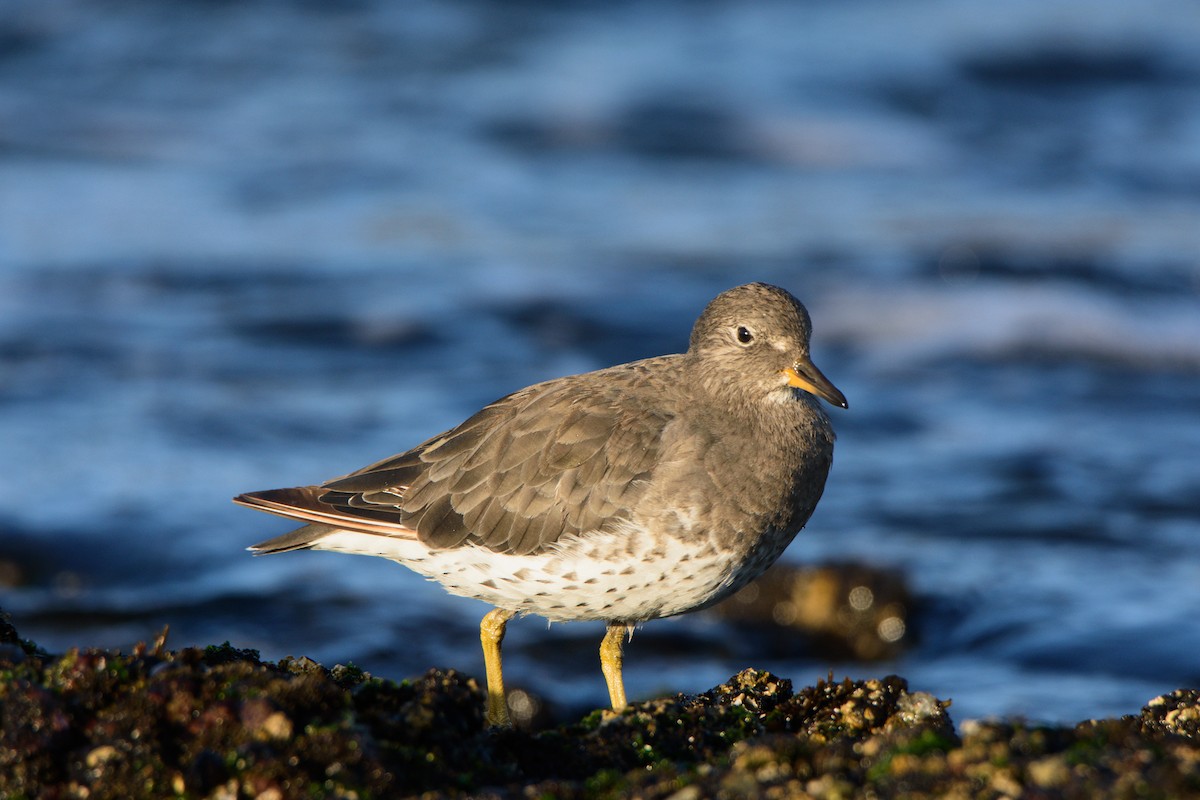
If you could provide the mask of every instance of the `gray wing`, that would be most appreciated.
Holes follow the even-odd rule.
[[[624,517],[645,490],[646,480],[658,461],[662,429],[672,417],[668,412],[630,402],[619,372],[607,381],[586,380],[591,375],[553,381],[525,389],[489,405],[457,427],[402,454],[324,484],[320,502],[344,514],[415,530],[419,539],[435,549],[474,543],[501,553],[528,554],[539,551],[565,536],[591,531]]]

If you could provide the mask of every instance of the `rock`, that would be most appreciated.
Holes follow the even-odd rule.
[[[1140,717],[1142,728],[1148,732],[1172,733],[1200,739],[1200,690],[1180,690],[1151,700],[1143,710]]]
[[[137,647],[131,654],[77,649],[54,657],[0,628],[7,644],[0,647],[0,796],[117,798],[152,796],[255,798],[435,796],[609,798],[789,797],[1100,796],[1196,796],[1200,791],[1200,692],[1185,689],[1154,699],[1138,716],[1085,722],[1071,728],[1011,722],[968,722],[957,732],[943,700],[909,691],[903,679],[823,681],[801,689],[770,673],[748,668],[699,696],[676,695],[635,704],[618,713],[600,709],[577,721],[537,731],[484,729],[482,691],[475,680],[451,671],[431,670],[418,679],[397,683],[376,679],[351,666],[327,669],[307,658],[264,663],[256,652],[225,645],[177,650]]]
[[[850,564],[833,563],[806,567],[776,564],[759,578],[713,609],[712,613],[759,634],[759,642],[769,657],[786,657],[802,652],[819,652],[830,658],[872,661],[894,658],[904,651],[914,639],[911,617],[915,602],[900,571]]]

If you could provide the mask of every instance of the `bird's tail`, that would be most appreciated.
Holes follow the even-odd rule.
[[[283,535],[252,545],[246,549],[256,555],[266,555],[313,548],[324,537],[337,529],[329,525],[315,524],[308,524]]]

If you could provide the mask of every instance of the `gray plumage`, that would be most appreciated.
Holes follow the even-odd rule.
[[[695,324],[687,354],[654,358],[537,384],[492,403],[456,427],[402,453],[316,487],[244,494],[235,501],[279,513],[289,506],[330,522],[382,523],[413,532],[421,542],[435,549],[474,545],[505,554],[535,554],[565,536],[577,536],[627,518],[649,492],[682,479],[729,506],[716,506],[717,517],[796,531],[804,524],[819,498],[831,460],[833,436],[826,417],[815,402],[798,396],[791,406],[762,399],[777,386],[780,370],[808,357],[809,315],[786,291],[765,284],[750,284],[719,295]],[[253,547],[258,553],[301,548],[305,537],[318,538],[332,528],[316,526]],[[735,341],[738,325],[753,330],[758,339],[748,347]],[[844,406],[839,394],[828,399]]]
[[[834,434],[817,397],[846,408],[845,398],[814,366],[809,356],[810,319],[804,307],[785,290],[757,282],[732,289],[712,300],[694,326],[687,353],[658,357],[536,384],[492,403],[456,427],[409,450],[321,485],[247,493],[234,502],[311,524],[250,548],[259,555],[313,547],[394,558],[458,594],[484,599],[504,612],[492,625],[501,633],[510,613],[533,612],[555,619],[605,619],[620,624],[688,611],[711,604],[748,582],[773,562],[809,518],[821,496],[832,459]]]

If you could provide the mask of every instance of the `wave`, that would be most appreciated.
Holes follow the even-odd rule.
[[[1049,282],[1023,282],[1018,285],[982,281],[966,286],[929,284],[834,287],[820,298],[819,327],[822,337],[850,347],[861,348],[868,361],[889,363],[965,357],[991,359],[1014,357],[1076,358],[1115,362],[1147,369],[1200,370],[1200,290],[1169,297],[1122,298],[1089,287]]]

